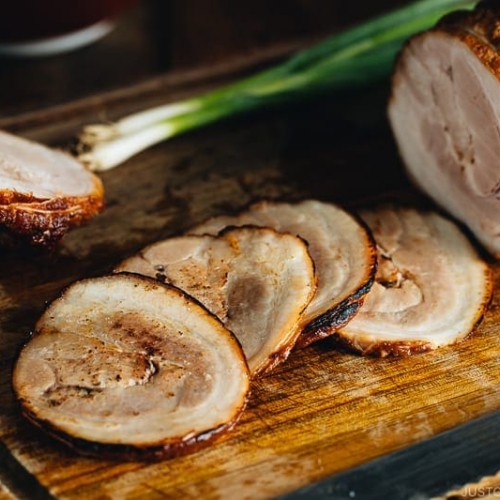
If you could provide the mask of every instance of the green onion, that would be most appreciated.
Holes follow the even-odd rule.
[[[391,72],[395,57],[405,40],[416,33],[432,27],[443,15],[460,8],[473,8],[476,2],[468,0],[418,0],[406,6],[368,21],[329,38],[313,47],[303,50],[277,66],[203,95],[136,113],[111,124],[98,124],[86,126],[80,137],[81,160],[97,171],[107,170],[127,160],[132,156],[161,141],[219,120],[266,106],[293,102],[318,94],[367,85],[386,77]]]

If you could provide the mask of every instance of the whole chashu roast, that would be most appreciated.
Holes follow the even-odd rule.
[[[458,11],[446,16],[432,29],[412,37],[405,45],[398,58],[392,80],[392,93],[388,107],[389,120],[403,161],[409,175],[415,184],[446,210],[465,224],[485,248],[496,257],[500,257],[500,2],[490,0],[480,2],[473,11]]]

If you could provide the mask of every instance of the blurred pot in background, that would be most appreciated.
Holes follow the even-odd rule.
[[[79,0],[75,1],[61,0],[15,0],[6,2],[2,7],[2,12],[0,16],[0,54],[22,57],[51,55],[72,50],[89,44],[101,38],[111,31],[118,16],[137,4],[140,0]]]

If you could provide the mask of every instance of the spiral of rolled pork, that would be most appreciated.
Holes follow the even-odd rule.
[[[360,214],[371,229],[377,244],[378,268],[375,281],[363,304],[354,318],[335,334],[339,340],[359,352],[383,357],[389,355],[404,356],[416,352],[427,351],[462,341],[473,331],[484,315],[492,295],[492,279],[491,268],[481,257],[467,236],[457,224],[434,211],[386,204],[361,210]]]

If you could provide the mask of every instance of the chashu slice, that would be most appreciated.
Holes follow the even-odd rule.
[[[0,131],[0,226],[10,234],[15,235],[30,243],[44,247],[53,247],[69,229],[90,219],[102,209],[104,192],[101,180],[73,157],[65,153],[8,133]]]
[[[460,341],[469,335],[482,318],[490,301],[492,290],[492,278],[490,268],[480,257],[466,236],[453,222],[434,212],[387,205],[359,212],[372,231],[378,247],[378,269],[375,281],[356,317],[337,333],[338,339],[361,353],[381,356],[394,355],[406,355],[417,352],[430,350]]]
[[[33,336],[21,351],[13,371],[13,387],[25,415],[36,425],[80,451],[100,457],[162,459],[184,454],[207,444],[235,425],[246,403],[249,387],[249,374],[247,365],[238,342],[216,317],[180,290],[146,277],[122,273],[79,281],[70,286],[48,308],[37,323]]]
[[[400,54],[394,71],[391,96],[388,107],[389,120],[403,161],[409,175],[417,186],[448,212],[464,223],[491,254],[500,259],[500,7],[497,2],[485,1],[479,3],[474,11],[458,11],[442,19],[435,28],[411,38]]]
[[[115,270],[141,273],[175,285],[194,297],[220,318],[225,325],[236,335],[244,350],[251,372],[254,376],[271,370],[279,363],[285,360],[299,336],[301,318],[314,293],[316,282],[313,263],[303,240],[293,235],[279,233],[271,229],[246,226],[237,228],[229,228],[217,236],[207,235],[188,235],[171,238],[152,245],[118,265]]]
[[[369,233],[359,220],[340,207],[333,204],[310,199],[295,203],[271,201],[259,201],[235,216],[221,215],[210,219],[189,231],[196,234],[215,233],[228,225],[255,224],[298,235],[307,241],[310,253],[314,262],[317,279],[317,290],[305,312],[301,322],[302,333],[297,342],[297,347],[303,347],[332,334],[350,320],[361,306],[363,298],[370,288],[376,271],[376,251],[374,243]]]

